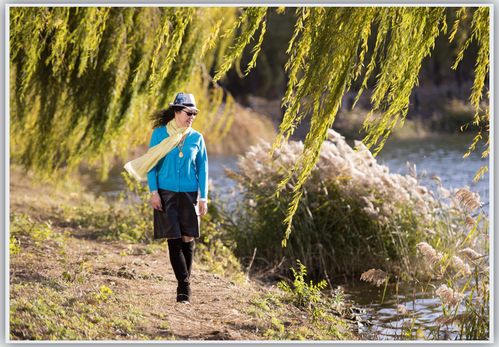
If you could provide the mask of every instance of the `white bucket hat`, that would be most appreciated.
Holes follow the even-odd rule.
[[[195,99],[193,94],[189,94],[181,92],[178,92],[176,96],[174,102],[169,104],[169,106],[181,106],[192,112],[197,113],[200,111],[196,108]]]

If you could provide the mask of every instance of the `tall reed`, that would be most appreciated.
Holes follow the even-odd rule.
[[[489,223],[487,215],[483,209],[479,195],[472,192],[466,187],[457,190],[452,197],[467,213],[464,225],[466,229],[461,234],[457,241],[452,244],[435,244],[439,257],[438,261],[430,268],[430,277],[437,281],[435,293],[440,299],[442,304],[442,315],[437,319],[438,331],[442,327],[449,326],[458,328],[457,336],[461,339],[488,340],[490,328],[489,314],[490,310],[490,294],[489,285],[490,281],[489,264],[489,237],[488,233]],[[423,257],[427,257],[425,252],[421,251],[423,245],[430,248],[433,247],[423,242],[418,245]]]
[[[406,175],[390,173],[388,167],[379,164],[368,149],[358,140],[353,148],[348,145],[343,136],[330,129],[327,138],[322,147],[320,157],[309,181],[305,184],[303,197],[293,222],[292,232],[286,248],[280,247],[285,229],[283,222],[293,187],[293,179],[277,197],[274,191],[286,172],[292,168],[303,148],[303,143],[291,141],[269,157],[270,144],[263,142],[250,148],[248,152],[239,159],[237,171],[227,170],[227,174],[238,182],[243,202],[236,211],[235,222],[228,226],[237,243],[237,255],[249,258],[256,248],[255,264],[283,264],[282,268],[288,267],[292,259],[301,259],[314,279],[349,273],[359,273],[365,271],[367,266],[378,266],[390,271],[414,275],[416,270],[413,265],[416,254],[416,244],[425,238],[442,238],[450,241],[455,238],[455,233],[446,229],[447,222],[442,221],[442,217],[460,220],[464,219],[463,211],[456,202],[438,200],[433,192],[419,182],[415,170]]]
[[[466,187],[460,188],[451,194],[440,186],[439,191],[447,198],[458,204],[466,216],[459,222],[447,213],[441,215],[443,229],[452,234],[456,237],[445,237],[445,234],[433,232],[429,233],[427,238],[417,244],[418,258],[411,263],[420,270],[414,276],[402,280],[406,285],[411,286],[439,298],[442,308],[442,313],[435,321],[435,327],[431,333],[425,335],[425,338],[439,339],[443,336],[469,340],[485,340],[489,338],[490,284],[488,253],[489,255],[488,219],[478,195],[472,192]],[[361,279],[374,284],[379,285],[370,274],[380,270],[371,269],[362,274]],[[420,314],[417,310],[418,305],[412,305],[417,311],[408,311],[404,313],[410,319]],[[380,280],[386,285],[388,275]]]

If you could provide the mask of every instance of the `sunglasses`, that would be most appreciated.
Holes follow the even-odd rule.
[[[192,117],[197,115],[197,113],[191,112],[183,111],[187,116]]]

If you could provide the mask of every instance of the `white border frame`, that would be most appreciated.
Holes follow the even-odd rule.
[[[392,3],[386,2],[373,4],[368,1],[364,3],[338,3],[315,1],[310,3],[274,2],[267,2],[255,4],[240,2],[221,2],[207,3],[186,1],[186,2],[157,3],[153,2],[145,3],[102,3],[92,2],[82,3],[60,2],[38,3],[4,3],[5,15],[4,27],[5,31],[5,101],[5,131],[4,135],[5,143],[4,153],[5,157],[5,210],[4,241],[5,266],[4,270],[6,282],[5,299],[5,342],[16,344],[36,344],[55,343],[59,344],[118,343],[123,344],[134,343],[149,344],[153,343],[174,344],[258,344],[262,343],[295,344],[311,343],[315,344],[364,344],[368,343],[407,344],[490,344],[494,343],[495,312],[494,253],[495,249],[494,238],[494,210],[495,206],[494,193],[494,164],[495,145],[494,136],[494,104],[495,100],[494,89],[494,36],[495,32],[494,21],[494,3],[453,2],[427,3],[422,2],[416,3]],[[27,341],[10,340],[9,318],[10,308],[9,294],[10,290],[10,263],[9,254],[10,226],[10,152],[10,115],[9,102],[10,98],[9,41],[9,11],[11,7],[174,7],[172,6],[191,7],[237,7],[260,6],[276,7],[280,6],[291,7],[412,7],[430,6],[441,7],[459,7],[463,6],[476,7],[489,7],[490,18],[489,77],[489,89],[492,96],[489,102],[490,112],[490,134],[489,177],[489,203],[491,207],[489,211],[489,233],[491,249],[489,257],[490,273],[490,294],[489,340],[485,341],[405,340],[399,341],[393,340],[374,341],[370,340],[354,341],[317,341],[313,340],[301,341],[261,341],[257,340],[245,341],[187,341],[101,340],[49,341],[51,340]]]

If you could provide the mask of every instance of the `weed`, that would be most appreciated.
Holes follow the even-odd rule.
[[[159,329],[164,330],[170,330],[170,326],[168,322],[166,321],[162,321],[159,326]]]
[[[294,277],[293,282],[293,287],[290,287],[286,282],[282,281],[278,282],[278,287],[289,295],[294,304],[300,307],[309,307],[314,304],[318,303],[321,299],[321,290],[327,287],[327,283],[324,279],[315,285],[312,280],[307,284],[305,280],[307,273],[305,265],[297,258],[297,263],[299,268],[298,271],[293,268],[291,268]]]
[[[113,293],[113,291],[108,287],[104,285],[101,285],[98,292],[95,295],[94,293],[94,298],[98,301],[100,302],[108,300],[109,298]]]
[[[307,271],[303,263],[297,259],[298,269],[292,269],[294,276],[293,283],[289,284],[284,281],[278,282],[278,289],[269,290],[264,294],[253,298],[248,313],[259,320],[260,326],[264,332],[264,336],[270,339],[288,339],[292,340],[315,339],[345,339],[352,338],[352,329],[341,316],[341,307],[345,304],[343,300],[344,296],[341,289],[334,290],[331,296],[326,295],[322,290],[326,287],[326,281],[321,281],[316,284],[306,281]]]

